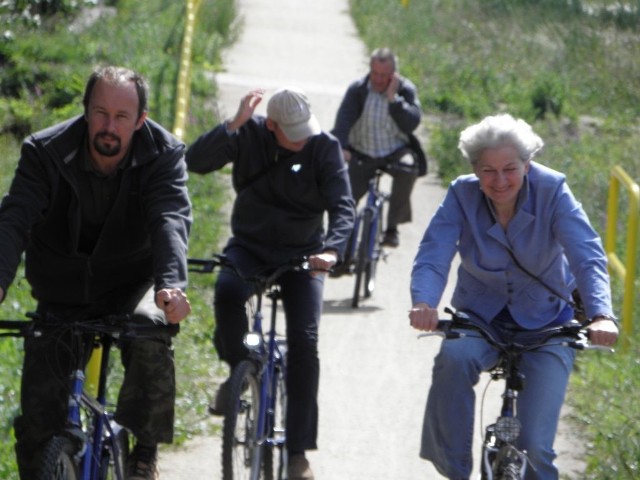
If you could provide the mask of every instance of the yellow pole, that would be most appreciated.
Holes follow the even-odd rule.
[[[191,58],[192,43],[195,26],[196,15],[202,0],[187,0],[187,13],[181,53],[180,67],[178,77],[178,82],[176,94],[176,113],[173,133],[178,139],[183,139],[186,122],[186,118],[190,93],[190,80]]]
[[[103,346],[99,344],[94,347],[88,363],[85,369],[85,382],[84,389],[91,397],[97,397],[98,391],[98,386]]]

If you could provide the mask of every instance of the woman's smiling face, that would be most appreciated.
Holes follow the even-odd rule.
[[[474,167],[474,171],[480,182],[481,189],[493,203],[497,207],[511,207],[515,205],[518,193],[522,187],[525,176],[529,169],[529,161],[525,162],[519,158],[515,147],[507,145],[502,147],[485,149],[479,157]]]

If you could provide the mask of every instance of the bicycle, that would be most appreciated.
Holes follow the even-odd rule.
[[[64,430],[52,437],[43,447],[37,480],[123,480],[126,461],[129,451],[130,436],[127,430],[115,422],[113,413],[107,400],[107,384],[110,349],[123,339],[148,338],[158,335],[175,336],[179,329],[178,325],[162,325],[134,323],[131,315],[107,315],[97,318],[68,322],[50,315],[41,315],[30,312],[26,314],[28,320],[0,320],[0,337],[37,337],[45,334],[54,335],[71,332],[72,346],[76,363],[70,377],[67,420]],[[90,391],[90,385],[95,386],[95,393]],[[85,369],[86,360],[90,357],[88,365]]]
[[[538,349],[545,345],[562,345],[579,350],[603,350],[612,352],[612,348],[589,344],[588,332],[583,324],[573,321],[563,325],[532,332],[521,332],[508,341],[503,341],[490,325],[461,311],[455,312],[446,307],[444,311],[452,316],[451,320],[440,320],[436,331],[419,334],[418,338],[437,335],[449,340],[471,335],[467,332],[473,332],[499,350],[500,354],[498,362],[489,372],[491,381],[505,380],[500,412],[496,421],[485,428],[481,450],[480,480],[522,480],[529,465],[527,452],[519,449],[516,444],[521,432],[521,424],[516,415],[516,399],[525,386],[524,377],[519,368],[519,361],[523,353]]]
[[[287,409],[286,372],[287,366],[286,361],[287,345],[286,338],[278,334],[276,328],[277,307],[281,294],[277,281],[284,272],[293,271],[311,270],[305,258],[293,260],[266,274],[245,278],[225,255],[215,255],[210,259],[188,258],[189,271],[199,273],[212,273],[217,267],[226,267],[255,285],[254,301],[248,303],[251,321],[251,330],[246,334],[244,342],[250,356],[235,366],[229,378],[229,400],[223,422],[222,461],[222,471],[224,480],[251,479],[280,480],[286,478],[287,456],[285,422]],[[262,308],[263,296],[271,300],[270,324],[267,331],[263,331],[263,319]]]
[[[350,250],[348,257],[353,259],[353,272],[355,276],[355,282],[351,304],[352,308],[358,308],[361,296],[365,298],[371,297],[375,288],[377,264],[382,259],[386,259],[386,254],[382,244],[384,228],[384,206],[389,197],[387,193],[380,191],[380,179],[385,170],[382,166],[376,170],[375,176],[370,179],[368,187],[368,192],[364,206],[358,212],[355,221]]]

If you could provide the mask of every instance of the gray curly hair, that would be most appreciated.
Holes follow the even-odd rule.
[[[507,113],[493,116],[488,116],[478,123],[468,127],[461,132],[458,147],[463,155],[472,165],[476,164],[483,151],[488,148],[497,148],[508,145],[513,147],[517,150],[519,158],[524,162],[531,160],[542,149],[544,142],[533,130],[527,122],[521,119],[516,119]]]

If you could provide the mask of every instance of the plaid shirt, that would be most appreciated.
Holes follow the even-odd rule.
[[[400,130],[389,113],[389,102],[385,94],[373,91],[369,84],[367,96],[362,114],[354,125],[349,134],[349,143],[358,151],[375,158],[384,157],[407,145],[409,141],[407,135]]]

